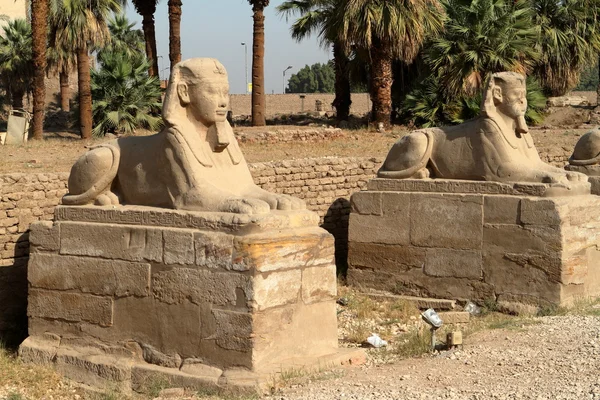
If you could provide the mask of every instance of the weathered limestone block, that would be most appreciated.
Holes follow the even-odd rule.
[[[28,313],[30,338],[20,348],[25,360],[38,363],[54,363],[61,372],[80,382],[98,386],[114,381],[124,389],[141,389],[144,381],[156,376],[194,387],[205,385],[245,385],[249,382],[264,382],[287,366],[316,365],[333,359],[337,364],[361,359],[361,351],[341,351],[337,348],[336,281],[333,238],[317,225],[318,217],[309,211],[282,211],[261,215],[238,215],[152,209],[141,207],[58,206],[54,223],[32,224],[32,235],[38,239],[28,267],[29,295]],[[59,342],[41,350],[40,339],[51,333]],[[242,368],[246,373],[243,378],[230,371]]]
[[[350,284],[407,295],[482,301],[488,299],[535,304],[567,304],[581,297],[600,296],[600,258],[598,248],[600,244],[600,197],[588,195],[578,195],[580,188],[573,192],[563,189],[562,196],[548,196],[557,192],[547,184],[517,184],[490,182],[404,179],[374,179],[369,184],[370,190],[353,194],[352,202],[362,206],[354,208],[350,218],[348,273]],[[375,235],[371,239],[362,233],[377,225],[385,226],[387,216],[395,211],[402,206],[410,223],[397,225],[396,237],[404,236],[409,240],[393,243],[382,241]],[[400,199],[410,198],[409,202],[386,206],[385,197]],[[380,215],[373,215],[370,200],[382,205]],[[362,225],[365,217],[370,219],[365,230]],[[368,214],[358,214],[359,210],[365,210]]]

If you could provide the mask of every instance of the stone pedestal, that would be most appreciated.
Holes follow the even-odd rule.
[[[54,222],[39,222],[31,226],[31,256],[28,268],[29,294],[28,300],[29,338],[21,345],[20,353],[25,362],[52,363],[69,378],[95,386],[117,385],[124,390],[139,390],[156,378],[167,379],[175,386],[246,386],[254,388],[274,380],[273,374],[289,368],[305,368],[360,361],[363,353],[337,349],[336,277],[332,236],[318,226],[318,216],[310,211],[276,212],[258,216],[211,213],[197,213],[139,207],[78,207],[58,206]]]
[[[505,184],[493,182],[446,180],[399,180],[375,179],[369,182],[367,190],[353,195],[351,199],[352,207],[349,224],[349,263],[348,278],[351,285],[409,295],[480,301],[488,299],[542,305],[567,304],[578,298],[600,296],[600,197],[576,194],[589,192],[589,183],[584,183],[570,191],[555,189],[543,184]],[[554,197],[561,194],[575,194],[559,197]]]

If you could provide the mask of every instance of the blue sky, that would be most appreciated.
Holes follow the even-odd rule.
[[[181,30],[182,48],[182,58],[203,57],[213,57],[219,59],[228,70],[231,93],[245,93],[245,59],[243,42],[247,42],[248,52],[248,75],[250,80],[253,20],[251,7],[247,0],[182,0],[183,6]],[[326,62],[330,57],[329,51],[322,49],[319,45],[316,37],[309,38],[301,43],[296,43],[290,36],[289,29],[293,19],[288,22],[277,15],[275,9],[284,0],[272,0],[265,11],[265,75],[266,93],[282,93],[283,70],[290,66],[294,67],[286,73],[286,79],[302,67],[318,62]],[[158,54],[162,77],[166,79],[169,65],[168,50],[168,19],[167,0],[161,0],[158,5],[155,19]],[[131,22],[136,21],[141,29],[141,17],[137,14],[132,4],[127,5],[126,13]]]

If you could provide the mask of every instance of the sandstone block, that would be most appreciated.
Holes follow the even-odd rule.
[[[527,226],[496,224],[485,224],[483,231],[483,249],[506,249],[513,253],[528,253],[532,251],[538,251],[544,253],[555,253],[560,251],[562,246],[561,235],[560,230],[550,227],[538,226]]]
[[[353,267],[358,267],[368,269],[375,271],[385,271],[389,273],[401,273],[412,268],[423,268],[425,263],[426,249],[418,247],[408,246],[387,245],[374,243],[352,243],[348,249],[348,263]]]
[[[302,279],[300,270],[288,270],[286,271],[266,273],[258,275],[254,278],[254,298],[253,309],[258,310],[264,310],[273,307],[279,306],[296,302],[300,293],[301,283]]]
[[[23,362],[41,365],[47,365],[52,364],[56,355],[58,347],[60,343],[60,338],[58,337],[52,340],[48,337],[49,340],[44,340],[40,337],[28,337],[19,347],[19,357]]]
[[[91,349],[59,348],[56,355],[55,365],[57,370],[66,377],[77,382],[96,387],[105,388],[116,386],[121,389],[127,390],[131,379],[131,365],[118,357],[109,356],[101,354],[95,349]]]
[[[363,242],[371,243],[392,244],[406,245],[410,244],[410,218],[408,213],[401,213],[381,216],[354,214],[350,214],[349,225],[349,241],[358,243]]]
[[[519,197],[511,196],[501,196],[489,195],[484,197],[484,223],[499,224],[519,224],[520,222],[519,215],[520,217],[520,205],[521,201]]]
[[[213,379],[218,379],[222,374],[224,370],[205,364],[201,359],[187,358],[189,359],[184,359],[180,371],[192,375],[203,377],[207,377]]]
[[[254,298],[249,276],[238,273],[218,272],[180,267],[182,268],[166,268],[152,273],[152,281],[153,295],[157,300],[170,304],[180,304],[185,301],[189,301],[195,304],[201,304],[206,303],[223,306],[227,305],[232,306],[247,307],[248,302]]]
[[[432,276],[465,278],[477,280],[482,280],[482,257],[480,251],[455,250],[451,249],[433,249],[427,249],[424,270],[425,274]]]
[[[560,225],[561,219],[557,205],[554,200],[540,199],[524,198],[521,202],[521,208],[520,219],[522,223],[534,225],[548,225],[553,226]]]
[[[438,247],[456,249],[480,249],[483,236],[483,228],[482,224],[483,216],[483,195],[468,195],[420,194],[412,193],[410,211],[410,236],[412,245],[431,247]]]
[[[507,258],[504,253],[485,252],[483,258],[483,272],[486,283],[492,285],[497,295],[505,294],[520,295],[536,298],[543,302],[560,304],[560,284],[555,280],[550,278],[548,273],[527,263],[522,264]],[[506,301],[512,301],[509,299],[502,299]]]
[[[165,354],[161,352],[149,344],[141,343],[142,355],[143,359],[148,363],[160,366],[179,369],[182,363],[182,360],[178,353],[170,354]]]
[[[63,256],[53,254],[35,253],[30,256],[28,275],[28,280],[32,287],[53,290],[76,290],[97,295],[126,296],[148,296],[150,287],[150,264],[111,260],[105,260],[85,257]]]
[[[59,224],[55,224],[50,221],[40,221],[31,225],[29,239],[32,252],[41,251],[58,251],[60,247],[60,239]]]
[[[449,324],[468,323],[470,319],[470,313],[463,311],[449,311],[445,312],[439,312],[438,314],[442,320],[444,324]]]
[[[350,200],[352,212],[359,214],[366,215],[382,215],[382,203],[381,192],[357,192],[352,195]]]
[[[61,249],[60,254],[91,256],[112,259],[119,259],[133,261],[150,261],[163,262],[163,240],[161,230],[149,228],[124,225],[60,222]]]
[[[216,323],[216,343],[222,348],[228,350],[233,350],[243,352],[250,352],[252,348],[252,341],[253,327],[252,321],[253,317],[250,313],[213,309],[213,313]]]
[[[29,291],[28,302],[28,316],[55,319],[60,319],[68,321],[77,322],[83,321],[104,326],[111,326],[113,321],[113,300],[108,298],[74,293],[54,292],[34,289]]]
[[[164,263],[168,265],[175,264],[194,264],[195,258],[193,231],[189,230],[167,229],[163,229],[162,231],[164,242]]]
[[[153,382],[168,382],[168,386],[188,388],[199,390],[209,388],[217,388],[218,378],[203,376],[198,376],[185,373],[176,369],[168,368],[147,364],[134,364],[131,370],[131,385],[132,389],[138,392],[145,392]]]
[[[194,238],[196,261],[196,265],[211,268],[222,268],[243,271],[249,269],[245,264],[232,264],[233,244],[233,240],[234,236],[228,234],[216,232],[194,232]]]
[[[236,238],[234,244],[233,264],[236,265],[236,269],[253,269],[259,272],[266,272],[287,269],[300,268],[306,266],[317,265],[331,262],[333,253],[333,237],[325,231],[319,228],[295,229],[293,235],[288,234],[283,235],[275,231],[267,234],[248,235]]]
[[[302,271],[302,298],[305,304],[307,304],[318,301],[331,300],[336,296],[337,290],[337,285],[336,266],[333,264],[307,268]]]

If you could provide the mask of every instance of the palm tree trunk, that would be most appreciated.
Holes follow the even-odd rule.
[[[266,113],[266,101],[264,87],[264,8],[257,5],[253,6],[253,49],[252,72],[252,126],[266,126],[266,121],[265,115]]]
[[[596,108],[599,109],[600,109],[600,54],[598,57],[598,71],[599,81],[597,87],[597,103]]]
[[[174,65],[181,61],[181,43],[180,30],[182,9],[181,11],[182,4],[182,0],[168,0],[169,26],[169,54],[171,69],[172,69]]]
[[[150,62],[149,75],[152,76],[159,76],[159,72],[158,63],[155,30],[154,17],[154,13],[144,14],[142,23],[145,39],[146,49],[146,53],[147,57]]]
[[[348,120],[350,112],[351,100],[351,95],[349,75],[348,65],[349,61],[347,56],[341,45],[337,43],[334,43],[333,50],[335,74],[335,97],[333,104],[336,110],[336,117],[338,122]]]
[[[371,61],[371,75],[370,94],[373,105],[371,120],[377,124],[382,123],[386,128],[390,126],[391,118],[392,101],[391,96],[391,89],[393,81],[392,68],[392,55],[389,48],[386,44],[374,40],[372,48],[370,49]]]
[[[78,82],[80,114],[80,130],[82,139],[90,139],[92,136],[92,106],[91,85],[90,64],[87,46],[83,46],[82,48],[78,49],[77,54],[78,76]]]
[[[69,73],[68,69],[65,69],[60,72],[59,76],[60,86],[61,110],[66,112],[70,112],[70,96],[69,77]]]
[[[34,71],[33,106],[33,139],[43,139],[43,129],[45,105],[45,75],[46,69],[47,27],[48,5],[48,0],[33,0],[32,5],[32,48]]]

